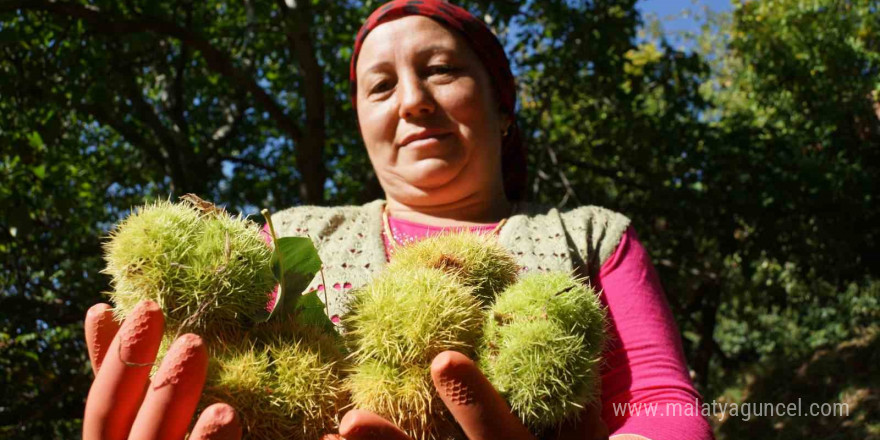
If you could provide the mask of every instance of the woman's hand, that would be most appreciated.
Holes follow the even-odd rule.
[[[470,440],[492,440],[496,439],[517,440],[534,440],[534,437],[511,411],[505,401],[480,371],[472,360],[460,353],[452,351],[446,351],[434,358],[431,367],[431,373],[434,384],[442,400]],[[345,415],[340,423],[339,434],[347,440],[385,439],[390,440],[411,440],[406,434],[390,422],[368,411],[360,410],[352,410]],[[600,439],[608,437],[607,430],[599,417],[598,408],[591,408],[578,423],[563,427],[558,434],[557,439]]]
[[[206,377],[208,357],[202,338],[194,334],[185,334],[176,338],[151,381],[149,374],[156,358],[164,329],[164,317],[159,306],[151,301],[144,301],[137,305],[121,326],[114,320],[108,304],[97,304],[89,309],[85,322],[85,332],[89,355],[95,378],[88,395],[83,424],[83,440],[165,439],[183,439],[199,400]],[[227,404],[214,404],[205,409],[200,416],[189,439],[240,440],[242,430],[234,409]]]

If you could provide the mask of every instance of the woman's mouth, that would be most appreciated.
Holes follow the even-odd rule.
[[[417,148],[430,146],[440,142],[445,139],[450,135],[448,134],[438,134],[412,141],[405,145],[406,147],[411,148]]]
[[[430,146],[442,141],[449,137],[451,133],[446,133],[440,132],[432,133],[421,133],[407,136],[401,144],[402,147],[415,148]]]

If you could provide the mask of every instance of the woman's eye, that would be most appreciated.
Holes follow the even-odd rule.
[[[381,93],[388,90],[390,86],[388,81],[382,81],[378,83],[371,87],[370,92],[373,93]]]
[[[444,75],[453,73],[457,70],[453,66],[442,64],[444,65],[439,65],[429,66],[429,70],[431,74]]]

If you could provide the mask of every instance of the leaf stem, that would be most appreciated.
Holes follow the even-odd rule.
[[[323,290],[324,296],[325,313],[329,318],[329,306],[327,292],[328,288],[324,274],[323,262],[320,269],[320,271],[324,288]]]
[[[279,277],[279,290],[274,303],[273,309],[270,313],[270,318],[274,313],[279,306],[284,294],[286,294],[284,270],[284,264],[282,263],[284,260],[281,246],[276,245],[278,240],[271,217],[269,210],[264,208],[261,213],[269,226],[269,228],[272,239],[274,250],[278,257],[277,260],[279,265],[278,269]]]

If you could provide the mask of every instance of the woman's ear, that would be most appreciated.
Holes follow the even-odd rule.
[[[506,136],[509,130],[513,123],[513,117],[506,112],[505,113],[502,109],[499,113],[500,120],[500,124],[501,129],[502,137]]]

